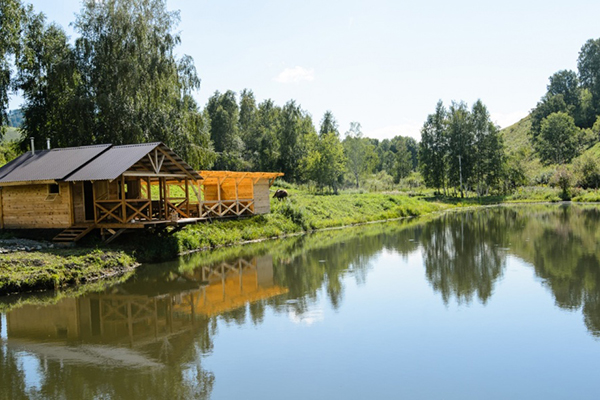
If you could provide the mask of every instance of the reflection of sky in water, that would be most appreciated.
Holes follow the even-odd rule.
[[[0,339],[7,339],[7,322],[5,314],[0,314]]]
[[[165,376],[177,385],[184,381],[195,390],[197,382],[208,382],[213,398],[282,399],[327,398],[361,399],[370,398],[434,398],[455,399],[556,398],[597,399],[597,377],[600,372],[600,343],[586,322],[599,314],[581,304],[570,308],[558,304],[557,293],[591,297],[598,291],[578,292],[578,284],[588,283],[572,273],[570,286],[560,286],[573,269],[589,265],[583,272],[593,275],[600,265],[591,263],[589,254],[598,257],[598,247],[592,234],[588,243],[576,243],[584,258],[566,251],[552,229],[531,223],[520,242],[521,231],[509,236],[497,226],[487,229],[486,221],[460,220],[462,213],[444,223],[351,241],[325,249],[303,248],[297,257],[257,261],[256,269],[246,269],[246,275],[231,275],[225,285],[215,273],[211,291],[202,289],[190,303],[198,306],[192,311],[202,316],[191,332],[181,331],[154,343],[148,357],[165,368],[152,368],[142,362],[142,348],[130,348],[126,342],[114,346],[110,355],[98,345],[77,345],[78,350],[98,351],[98,359],[121,368],[127,386],[144,372],[152,373],[151,386]],[[57,365],[76,376],[81,367],[67,356],[76,346],[66,346],[61,357],[49,357],[49,348],[13,347],[29,388],[40,388],[40,375],[46,372],[31,354],[42,355],[44,365]],[[191,297],[170,289],[167,304],[173,304],[177,321],[191,321],[191,312],[183,306]],[[88,363],[87,369],[92,375],[106,369],[98,363]],[[202,309],[202,295],[212,301],[213,308]],[[1,337],[6,337],[6,318],[2,316]],[[244,303],[245,296],[253,296],[252,304]],[[128,287],[123,287],[123,298],[128,299]],[[539,261],[542,249],[550,255]],[[467,236],[469,223],[476,227]]]
[[[42,380],[41,371],[41,367],[40,360],[34,356],[25,352],[18,352],[17,355],[23,371],[25,379],[24,379],[27,390],[35,390],[40,388]]]

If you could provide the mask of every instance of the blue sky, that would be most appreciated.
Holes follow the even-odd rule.
[[[252,89],[258,101],[271,98],[281,105],[293,98],[312,115],[317,126],[326,110],[331,110],[339,122],[341,132],[345,132],[352,121],[360,122],[365,135],[382,139],[400,134],[420,138],[420,127],[439,99],[448,104],[452,100],[463,100],[471,104],[479,98],[487,105],[494,121],[504,128],[527,115],[544,93],[549,75],[561,69],[575,69],[578,52],[587,39],[600,37],[597,21],[600,10],[599,1],[506,1],[498,2],[468,1],[312,1],[284,1],[169,0],[168,9],[181,11],[180,29],[182,41],[177,53],[192,55],[203,84],[195,96],[202,107],[215,91]],[[68,26],[80,8],[79,0],[45,1],[31,1],[34,7],[75,35]]]

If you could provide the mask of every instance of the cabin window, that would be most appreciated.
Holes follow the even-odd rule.
[[[49,184],[48,187],[48,193],[51,194],[59,194],[60,192],[59,185],[57,184]]]

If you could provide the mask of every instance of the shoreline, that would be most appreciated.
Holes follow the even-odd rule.
[[[464,211],[490,207],[518,205],[553,204],[600,204],[596,202],[511,201],[477,204],[470,201],[451,204],[420,199],[398,194],[379,194],[345,195],[356,204],[361,200],[371,198],[382,202],[387,201],[397,206],[393,209],[382,208],[392,218],[376,218],[382,215],[381,210],[373,209],[371,213],[352,214],[357,221],[344,224],[344,219],[332,219],[321,221],[321,226],[315,226],[315,219],[323,217],[315,214],[307,218],[303,206],[332,201],[331,197],[312,195],[298,195],[299,200],[293,203],[273,204],[272,213],[241,220],[220,221],[209,224],[201,224],[167,237],[153,237],[157,244],[163,245],[165,249],[157,260],[149,259],[144,252],[155,248],[151,242],[132,247],[81,248],[71,249],[46,248],[42,250],[22,251],[0,254],[0,296],[5,297],[27,293],[78,287],[84,284],[107,280],[134,272],[141,264],[171,260],[181,256],[219,249],[299,236],[311,233],[405,220],[419,217],[441,215],[448,212]],[[344,199],[336,195],[334,209]],[[202,238],[204,242],[189,240],[195,238]],[[325,212],[332,212],[331,207],[325,207]],[[197,243],[206,245],[193,246]]]

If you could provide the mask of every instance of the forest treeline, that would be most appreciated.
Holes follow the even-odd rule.
[[[181,41],[177,28],[180,19],[178,11],[167,11],[166,0],[84,0],[72,24],[76,36],[70,39],[62,28],[19,0],[0,1],[0,116],[2,129],[18,120],[22,134],[19,143],[0,143],[0,163],[7,161],[28,148],[30,136],[34,138],[37,148],[44,148],[48,137],[55,148],[105,143],[122,144],[161,141],[171,147],[196,169],[283,171],[288,182],[307,183],[318,189],[336,192],[339,188],[367,186],[374,190],[390,189],[401,180],[409,187],[425,185],[440,193],[464,196],[468,192],[480,195],[509,192],[528,183],[523,168],[524,153],[506,154],[499,128],[492,123],[487,107],[479,100],[470,108],[463,102],[452,102],[448,108],[440,102],[422,126],[420,143],[409,137],[397,136],[392,139],[379,140],[365,137],[357,121],[341,131],[331,110],[316,120],[294,100],[280,105],[269,99],[258,102],[252,90],[215,92],[204,106],[197,104],[193,96],[201,83],[192,58],[186,55],[177,56],[176,50]],[[532,112],[531,136],[535,152],[545,164],[563,165],[599,141],[600,127],[600,44],[599,40],[588,40],[579,53],[578,72],[560,71],[551,77],[547,92]],[[579,185],[596,189],[600,183],[600,164],[592,156],[578,162]],[[561,186],[573,185],[572,170],[558,167],[554,181]],[[19,113],[8,114],[11,93],[22,95],[23,105]]]
[[[72,24],[77,36],[71,41],[63,29],[18,0],[7,0],[0,3],[1,30],[0,105],[3,126],[9,122],[8,105],[11,91],[21,94],[24,100],[20,151],[26,150],[31,136],[40,149],[49,137],[54,147],[80,146],[101,143],[121,144],[160,141],[171,147],[195,168],[242,170],[283,171],[288,181],[300,183],[311,182],[319,189],[329,188],[335,192],[342,185],[360,185],[363,176],[380,172],[384,182],[394,183],[417,168],[417,144],[414,139],[401,137],[380,141],[364,137],[358,123],[353,123],[342,138],[333,114],[328,111],[316,127],[311,115],[293,100],[281,106],[268,99],[258,104],[252,91],[215,93],[202,110],[191,95],[201,85],[192,57],[176,57],[175,50],[181,39],[176,30],[180,14],[168,10],[165,0],[132,0],[83,1],[81,10]],[[5,144],[4,154],[9,158],[9,150]]]

